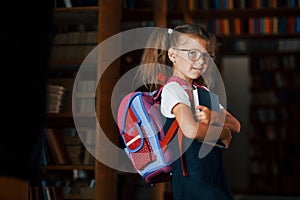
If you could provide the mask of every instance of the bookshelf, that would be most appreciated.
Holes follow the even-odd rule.
[[[222,37],[243,36],[248,35],[252,36],[257,35],[297,35],[300,31],[299,18],[299,6],[297,1],[272,1],[256,0],[250,1],[246,0],[238,1],[228,0],[222,1],[218,0],[214,1],[208,1],[206,0],[202,1],[190,0],[185,6],[187,11],[184,15],[186,21],[192,21],[205,24],[209,30]]]
[[[151,1],[147,0],[136,1],[140,4],[129,5],[127,1],[112,1],[98,0],[98,5],[80,6],[74,4],[70,9],[63,6],[55,8],[54,19],[56,27],[53,41],[52,58],[50,62],[51,68],[49,83],[62,85],[66,87],[69,92],[66,96],[73,90],[72,85],[78,69],[86,54],[98,44],[118,32],[143,26],[173,27],[177,24],[184,22],[194,22],[204,24],[210,30],[216,33],[221,43],[220,56],[233,55],[246,55],[250,57],[252,71],[248,73],[257,83],[251,90],[254,99],[263,99],[263,103],[253,102],[251,106],[251,117],[256,118],[258,111],[268,109],[272,111],[280,109],[283,113],[287,112],[286,122],[279,124],[275,122],[253,120],[254,131],[249,145],[252,153],[250,159],[254,166],[254,170],[249,173],[250,181],[249,189],[245,192],[266,193],[277,190],[278,194],[289,193],[299,193],[294,187],[287,188],[282,184],[293,185],[295,177],[299,178],[299,174],[287,174],[287,168],[289,173],[293,172],[300,166],[292,152],[300,151],[294,142],[297,138],[295,125],[298,121],[295,111],[299,110],[299,105],[285,102],[276,95],[288,88],[294,91],[299,90],[298,78],[299,54],[299,49],[289,50],[281,52],[278,46],[293,38],[299,41],[299,5],[281,4],[245,4],[253,1],[225,1],[232,7],[226,7],[218,1],[207,0],[203,1],[189,0],[184,1],[160,0]],[[97,87],[97,91],[95,95],[88,91],[88,84],[93,84],[83,78],[81,84],[82,92],[78,92],[75,103],[83,106],[92,98],[96,98],[96,114],[100,124],[104,131],[114,133],[109,138],[118,144],[118,131],[110,113],[110,95],[117,78],[140,62],[141,51],[133,51],[123,56],[109,67],[101,79],[101,88]],[[54,174],[63,174],[70,179],[81,177],[91,177],[95,182],[93,195],[87,195],[87,199],[110,199],[127,198],[117,196],[123,183],[130,185],[131,180],[137,180],[134,175],[118,173],[94,159],[95,164],[89,165],[76,164],[72,165],[48,165],[43,167],[43,173],[52,177],[57,178]],[[48,126],[56,129],[60,132],[66,129],[75,128],[70,107],[65,107],[60,112],[47,113],[47,122]],[[170,199],[170,184],[165,184],[150,191],[149,198],[156,199]],[[259,41],[265,44],[278,45],[267,50],[260,47],[261,53],[254,49]],[[265,77],[273,81],[270,88],[260,88]],[[280,24],[295,24],[292,26],[279,28],[277,23],[280,17],[284,17]],[[266,146],[275,147],[279,147],[270,154],[263,151]],[[291,64],[274,66],[284,62],[296,63],[293,69],[285,69]],[[131,186],[143,191],[145,185],[136,183]],[[267,170],[267,172],[257,170],[258,166]],[[259,69],[266,65],[272,69]],[[262,29],[266,24],[270,25],[268,29]],[[263,153],[269,159],[261,159]],[[219,2],[219,8],[212,2]],[[69,199],[76,199],[76,197],[69,195]],[[67,54],[75,50],[77,54]],[[258,2],[276,2],[274,1],[254,1]],[[270,59],[276,55],[275,61]],[[294,1],[279,1],[283,3]],[[259,23],[259,27],[252,25]],[[287,84],[279,86],[275,84]],[[92,75],[98,72],[91,72]]]
[[[41,162],[41,178],[31,185],[29,195],[31,199],[94,199],[116,199],[117,191],[117,185],[115,171],[99,162],[95,156],[97,127],[95,120],[93,132],[88,129],[78,130],[74,121],[74,109],[85,118],[98,118],[101,125],[108,132],[117,134],[116,126],[105,105],[110,103],[110,92],[119,75],[119,64],[115,61],[109,68],[109,74],[104,74],[99,82],[101,88],[93,81],[86,77],[93,76],[93,80],[97,80],[99,66],[96,58],[90,63],[92,70],[79,75],[78,72],[84,60],[97,45],[109,37],[119,32],[121,3],[117,1],[94,0],[96,1],[71,1],[71,6],[66,6],[65,1],[56,1],[56,5],[53,9],[53,19],[51,39],[51,47],[47,85],[47,103],[46,126],[44,130],[44,142]],[[117,142],[117,136],[111,136],[112,141]],[[91,107],[93,101],[96,103],[95,108]]]
[[[250,97],[248,101],[250,104],[248,108],[249,122],[248,122],[250,130],[246,130],[248,142],[247,149],[248,165],[247,176],[249,180],[247,190],[243,192],[265,195],[297,196],[300,193],[296,187],[296,183],[299,178],[299,171],[298,173],[299,162],[296,158],[299,154],[299,147],[295,144],[298,139],[297,123],[300,121],[296,114],[299,110],[299,83],[295,80],[299,80],[299,37],[293,35],[289,37],[286,36],[282,37],[276,36],[247,38],[244,42],[244,51],[240,52],[229,52],[229,57],[236,54],[243,58],[247,57],[249,69],[248,71],[250,83],[248,88],[240,87],[248,90]],[[236,77],[237,74],[232,73],[227,77]],[[236,99],[236,104],[240,101]],[[242,157],[246,154],[240,154]],[[242,83],[244,79],[240,79]],[[267,44],[263,46],[260,44]],[[236,106],[241,107],[242,105]]]
[[[250,143],[253,148],[250,154],[250,190],[260,193],[268,193],[272,192],[280,194],[291,194],[289,195],[300,194],[295,185],[300,176],[298,170],[300,163],[297,158],[300,150],[296,141],[299,139],[297,127],[299,120],[297,116],[300,107],[299,102],[300,93],[299,92],[300,85],[298,81],[300,76],[299,69],[299,46],[296,41],[288,45],[289,40],[278,40],[278,48],[269,53],[259,54],[250,54],[251,60],[250,64],[251,68],[252,86],[251,85],[252,100],[250,116],[251,121],[254,127],[254,131],[250,139]],[[281,45],[286,46],[283,52]]]

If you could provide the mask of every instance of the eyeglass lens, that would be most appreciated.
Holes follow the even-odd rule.
[[[197,61],[202,58],[204,62],[208,62],[208,59],[209,57],[207,53],[202,53],[198,50],[192,49],[188,51],[188,56],[191,61]]]

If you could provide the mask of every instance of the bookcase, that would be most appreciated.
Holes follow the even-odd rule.
[[[40,179],[30,185],[29,200],[38,199],[117,199],[117,183],[115,171],[99,162],[95,157],[96,146],[95,142],[97,133],[96,119],[94,122],[92,131],[88,129],[78,130],[74,122],[74,111],[79,113],[85,118],[98,119],[102,127],[108,132],[112,133],[111,141],[117,142],[117,129],[113,119],[106,105],[110,105],[110,92],[119,75],[119,65],[118,61],[111,64],[108,69],[109,73],[104,73],[99,82],[101,88],[97,85],[98,71],[101,67],[95,58],[89,65],[93,66],[91,71],[79,75],[79,70],[83,62],[90,53],[100,43],[111,36],[119,32],[120,26],[121,2],[117,1],[96,0],[90,1],[56,1],[56,5],[53,9],[53,20],[51,36],[51,52],[49,64],[49,72],[47,82],[47,108],[46,125],[43,134],[44,140],[41,164],[41,174]],[[92,81],[87,77],[93,76]]]
[[[252,104],[250,110],[250,118],[254,128],[254,131],[249,143],[253,146],[250,156],[251,163],[250,170],[250,189],[256,192],[264,193],[271,192],[282,194],[299,194],[297,187],[297,181],[300,176],[298,169],[300,163],[298,159],[300,149],[297,144],[299,137],[297,127],[299,120],[297,113],[299,112],[299,99],[300,95],[299,90],[300,85],[299,82],[299,45],[300,39],[278,39],[273,46],[277,46],[270,51],[272,52],[265,51],[262,53],[254,53],[250,55],[250,62],[252,82],[251,90],[252,94]]]
[[[96,98],[96,116],[105,132],[112,132],[111,139],[118,144],[118,131],[110,112],[110,95],[113,87],[119,77],[140,62],[141,50],[130,52],[122,56],[108,68],[101,80],[101,88],[97,88],[96,95],[89,91],[89,84],[95,87],[96,82],[89,82],[83,78],[79,86],[82,90],[75,99],[76,102],[70,102],[74,81],[77,71],[85,56],[98,44],[107,38],[118,32],[143,26],[173,27],[183,22],[191,22],[200,23],[216,34],[221,44],[219,57],[230,55],[247,55],[250,59],[251,70],[249,74],[253,80],[251,89],[252,99],[250,116],[254,131],[249,136],[249,148],[250,172],[244,176],[249,176],[249,187],[245,193],[300,194],[296,187],[296,182],[299,177],[299,162],[296,158],[299,152],[297,130],[299,103],[299,52],[300,6],[298,1],[246,0],[237,1],[227,0],[202,0],[163,0],[159,1],[137,0],[135,4],[129,4],[135,1],[116,1],[98,0],[96,5],[84,5],[72,2],[72,7],[66,8],[63,2],[56,4],[60,7],[55,8],[52,50],[50,65],[49,84],[62,89],[59,93],[48,98],[59,98],[65,106],[52,105],[47,116],[47,128],[44,134],[54,132],[65,137],[76,135],[70,104],[75,103],[84,110],[94,109],[88,107],[91,98]],[[162,184],[150,190],[144,184],[138,182],[139,178],[134,174],[119,173],[90,157],[83,157],[89,153],[85,151],[81,155],[81,162],[75,163],[69,160],[60,161],[52,159],[53,164],[42,167],[43,177],[48,177],[51,181],[43,181],[41,186],[49,186],[48,190],[63,196],[67,199],[125,199],[129,197],[124,195],[124,184],[137,189],[132,194],[132,198],[137,197],[133,194],[144,193],[143,198],[156,199],[172,199],[171,195],[170,183]],[[78,180],[77,185],[83,184],[75,194],[66,195],[67,187],[58,187],[63,183],[58,183],[52,180],[63,180],[69,184],[71,180]],[[43,194],[39,187],[32,187],[31,194]],[[73,146],[79,140],[74,137],[72,141]],[[51,160],[43,160],[46,164]],[[84,191],[86,195],[78,194]],[[70,164],[56,164],[60,162]],[[98,74],[95,70],[92,74]]]

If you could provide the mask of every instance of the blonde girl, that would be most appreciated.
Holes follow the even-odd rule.
[[[224,171],[222,153],[224,150],[216,146],[203,158],[199,158],[199,151],[208,132],[208,127],[221,127],[221,131],[218,139],[224,144],[225,149],[229,148],[232,137],[232,133],[240,133],[240,122],[221,105],[220,106],[221,112],[212,111],[208,108],[204,106],[194,106],[194,102],[191,94],[195,87],[194,83],[202,79],[203,86],[211,86],[213,82],[213,78],[210,67],[209,62],[212,62],[217,50],[216,40],[213,34],[208,32],[205,28],[197,24],[184,24],[171,29],[158,29],[153,32],[149,39],[148,44],[156,48],[148,48],[144,50],[141,63],[147,67],[141,67],[138,74],[141,80],[150,91],[164,85],[161,96],[161,111],[163,115],[169,119],[177,121],[183,134],[182,142],[185,147],[181,159],[176,159],[172,164],[173,171],[172,176],[172,188],[174,200],[222,200],[233,199],[231,191],[226,179]],[[172,68],[171,75],[166,69],[166,65]],[[182,169],[182,160],[186,169]]]

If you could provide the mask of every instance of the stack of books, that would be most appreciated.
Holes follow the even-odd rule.
[[[64,86],[52,84],[48,84],[47,87],[47,113],[58,113],[62,112],[66,94],[67,93],[67,89]]]

